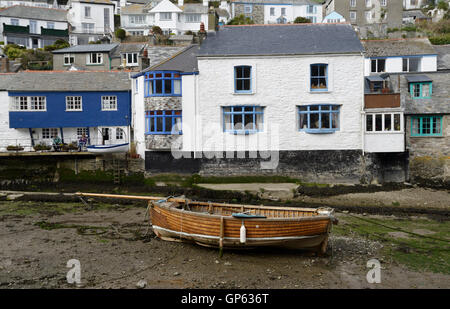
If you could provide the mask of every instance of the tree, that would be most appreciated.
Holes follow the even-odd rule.
[[[294,23],[311,23],[311,20],[307,18],[299,16],[295,18]]]
[[[162,29],[158,26],[153,26],[152,29],[153,34],[158,35],[162,35],[163,33]]]
[[[442,0],[438,2],[437,8],[441,10],[447,11],[449,8],[449,7],[448,3]]]
[[[46,51],[51,51],[60,49],[70,47],[70,44],[66,41],[62,39],[58,39],[51,45],[45,46],[44,49]]]
[[[121,40],[123,40],[126,36],[126,31],[124,29],[120,28],[118,28],[115,32],[115,36]]]
[[[239,25],[254,24],[254,22],[250,17],[246,17],[246,16],[242,14],[240,15],[235,17],[228,22],[228,25]]]

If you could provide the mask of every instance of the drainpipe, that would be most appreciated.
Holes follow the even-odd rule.
[[[29,128],[29,131],[31,139],[31,144],[33,148],[35,145],[34,138],[33,137],[32,128]]]
[[[61,137],[62,142],[64,145],[64,140],[63,129],[64,128],[60,127]]]

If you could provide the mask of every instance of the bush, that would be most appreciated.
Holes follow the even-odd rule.
[[[434,36],[429,37],[430,42],[434,45],[443,45],[450,44],[450,34],[442,34],[444,35]]]
[[[70,47],[70,44],[66,41],[61,39],[57,39],[54,44],[46,46],[44,48],[45,51],[51,51],[60,49]]]
[[[7,146],[7,150],[10,151],[21,151],[25,149],[23,147],[19,145],[20,146],[9,145],[11,146]]]
[[[250,17],[246,17],[246,16],[242,14],[240,15],[235,17],[228,22],[227,25],[239,25],[254,24],[254,22]]]
[[[437,8],[441,10],[447,11],[449,8],[449,7],[448,3],[442,0],[440,0],[437,5]]]
[[[120,28],[119,28],[115,31],[115,35],[118,39],[123,40],[126,36],[126,31],[124,29]]]
[[[160,35],[164,34],[163,33],[162,29],[158,26],[153,26],[152,29],[153,34]]]
[[[52,146],[41,143],[41,144],[36,145],[33,147],[35,151],[49,150],[53,147]]]
[[[307,18],[299,16],[295,18],[294,23],[311,23],[311,20]]]
[[[4,52],[9,59],[13,60],[17,58],[21,58],[26,48],[15,44],[7,44],[4,48]]]

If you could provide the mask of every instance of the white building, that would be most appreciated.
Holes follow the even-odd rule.
[[[364,68],[365,76],[376,74],[385,73],[416,72],[429,72],[437,70],[437,54],[433,47],[427,38],[415,38],[413,39],[401,39],[379,40],[364,40],[362,43],[365,49],[365,64]]]
[[[302,17],[310,19],[312,23],[321,23],[323,18],[322,5],[314,1],[308,0],[231,0],[231,12],[232,18],[243,14],[244,15],[251,18],[255,24],[280,24],[291,23],[298,17]]]
[[[17,5],[17,6],[8,7],[0,11],[0,40],[6,43],[13,43],[24,46],[28,48],[42,48],[48,45],[52,45],[57,39],[62,39],[67,41],[69,36],[68,31],[68,24],[66,16],[67,12],[66,10],[38,7]]]
[[[16,5],[31,6],[49,8],[57,8],[66,9],[66,5],[61,3],[57,3],[60,1],[54,0],[0,0],[0,7],[8,7]]]
[[[199,32],[201,23],[203,23],[206,31],[215,29],[209,29],[208,4],[207,0],[202,3],[186,3],[185,5],[183,0],[179,0],[177,5],[168,0],[164,0],[160,2],[150,2],[145,5],[135,4],[127,6],[121,8],[121,27],[127,31],[131,35],[148,35],[153,26],[158,26],[162,29],[164,33],[182,34],[188,31]]]
[[[110,38],[114,36],[114,11],[115,5],[109,0],[70,0],[69,5],[69,9],[67,17],[70,24],[71,24],[70,39],[71,45],[87,44],[92,41],[96,41],[105,36]]]

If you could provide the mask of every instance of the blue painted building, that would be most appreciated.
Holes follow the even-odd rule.
[[[40,72],[22,72],[15,75],[8,88],[9,108],[9,128],[21,131],[28,130],[31,145],[39,143],[51,144],[53,138],[58,136],[66,143],[78,141],[83,134],[88,138],[91,144],[119,144],[129,141],[131,118],[131,101],[129,73],[108,71],[103,72],[81,71],[69,72],[42,71]]]

